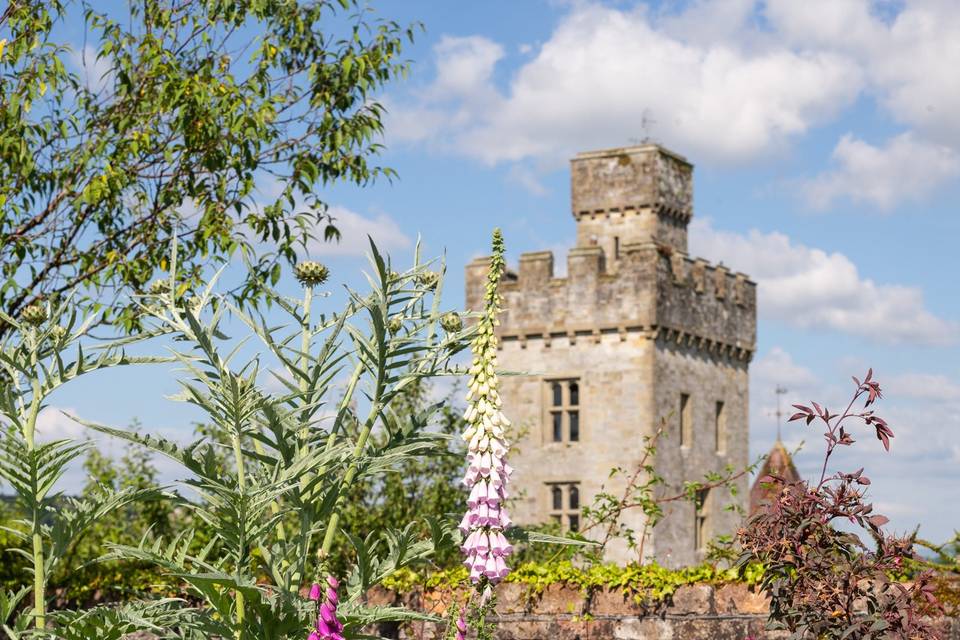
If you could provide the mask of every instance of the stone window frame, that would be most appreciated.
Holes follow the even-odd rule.
[[[546,444],[576,444],[584,441],[583,414],[583,388],[582,379],[578,376],[565,375],[547,377],[543,379],[543,388],[544,404],[542,441]],[[555,389],[556,385],[560,385],[560,404],[555,404],[556,396]],[[558,430],[561,439],[555,439]],[[575,424],[575,430],[570,427]]]
[[[705,552],[712,537],[713,520],[712,515],[712,505],[713,491],[709,488],[703,488],[696,491],[693,504],[694,516],[694,551],[698,553]]]
[[[727,449],[728,429],[728,406],[726,400],[715,400],[714,423],[714,436],[715,452],[720,455],[724,455]]]
[[[692,448],[694,436],[694,401],[691,393],[684,391],[679,394],[677,414],[678,418],[679,426],[678,432],[679,436],[679,442],[681,450],[686,451]]]
[[[581,506],[583,502],[583,496],[581,482],[566,480],[564,481],[550,481],[545,483],[545,500],[548,507],[547,512],[550,520],[559,524],[566,531],[578,531],[581,524]],[[558,497],[560,505],[557,509]]]

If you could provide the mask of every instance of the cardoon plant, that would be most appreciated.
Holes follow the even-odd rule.
[[[5,531],[23,542],[27,551],[19,550],[30,562],[33,582],[12,593],[0,593],[0,626],[10,638],[20,637],[30,625],[43,630],[48,624],[47,606],[49,577],[61,564],[75,540],[94,522],[135,499],[146,497],[154,492],[129,490],[114,492],[103,491],[82,500],[63,497],[57,487],[68,465],[87,450],[89,443],[66,439],[40,440],[37,431],[38,419],[50,396],[64,385],[81,376],[107,368],[135,363],[160,362],[163,358],[136,358],[125,354],[124,347],[135,339],[92,342],[86,334],[98,317],[70,299],[37,303],[25,308],[17,319],[0,311],[0,322],[8,326],[0,346],[0,476],[13,490],[19,517]],[[26,607],[20,605],[32,591],[32,606]],[[143,333],[138,339],[145,339],[163,331]]]
[[[448,320],[441,330],[442,265],[435,272],[415,254],[413,266],[397,274],[373,246],[368,294],[348,290],[349,299],[344,310],[316,312],[324,296],[314,293],[330,273],[322,264],[301,265],[296,274],[305,288],[302,300],[292,300],[270,291],[275,308],[288,319],[289,329],[259,314],[232,306],[214,293],[215,281],[188,304],[177,297],[175,281],[143,302],[147,321],[176,336],[174,356],[186,372],[179,398],[198,407],[216,428],[187,447],[142,434],[86,423],[99,431],[142,444],[178,462],[187,472],[183,482],[197,497],[185,504],[217,534],[211,543],[197,552],[190,531],[164,543],[144,541],[140,546],[113,546],[111,557],[150,561],[185,583],[204,606],[181,608],[171,635],[249,640],[319,637],[334,640],[365,624],[418,617],[401,609],[364,607],[360,596],[395,570],[428,557],[449,535],[437,525],[428,539],[421,539],[415,527],[372,532],[365,538],[351,538],[357,564],[342,581],[329,575],[328,557],[338,534],[346,495],[353,484],[389,471],[410,457],[435,454],[447,448],[444,437],[430,429],[431,412],[401,422],[393,412],[393,402],[416,381],[455,371],[449,359],[466,345],[473,331],[454,331]],[[245,347],[227,338],[224,319],[229,312],[258,338],[264,352],[240,359]],[[220,451],[229,452],[231,469],[222,469]],[[262,362],[268,358],[271,370],[265,374]]]

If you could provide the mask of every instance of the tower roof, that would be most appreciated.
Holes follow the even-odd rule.
[[[761,482],[766,476],[775,476],[781,478],[788,483],[800,481],[801,477],[798,472],[789,453],[779,438],[773,446],[766,459],[750,491],[750,515],[756,513],[764,503],[778,496],[778,488],[768,482]]]
[[[687,165],[693,166],[691,162],[684,156],[659,144],[653,143],[644,143],[642,144],[579,152],[576,154],[575,159],[584,159],[610,157],[612,156],[617,157],[624,155],[635,155],[657,153],[661,153]]]

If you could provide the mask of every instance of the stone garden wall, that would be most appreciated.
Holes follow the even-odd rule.
[[[642,606],[617,592],[599,591],[587,599],[579,589],[556,586],[550,587],[538,597],[530,598],[527,586],[519,584],[504,584],[497,588],[497,639],[506,640],[762,640],[787,638],[787,633],[766,631],[767,600],[743,584],[685,586],[678,589],[669,600],[658,606]],[[439,615],[445,615],[450,593],[414,593],[402,598],[386,593],[378,593],[372,600],[381,604],[403,604]],[[444,626],[431,623],[413,623],[403,628],[385,626],[379,629],[380,635],[408,640],[441,640]],[[941,640],[960,640],[960,619],[949,617],[940,620]]]

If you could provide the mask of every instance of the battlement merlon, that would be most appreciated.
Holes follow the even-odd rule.
[[[601,246],[610,263],[609,271],[615,271],[623,245],[641,242],[654,242],[667,245],[679,251],[687,252],[687,226],[693,214],[693,165],[683,157],[658,145],[647,144],[638,146],[580,153],[571,160],[571,205],[573,215],[577,222],[577,246]]]
[[[749,356],[756,347],[756,285],[745,274],[732,272],[723,265],[712,265],[702,259],[692,259],[668,246],[648,242],[626,244],[621,247],[621,263],[617,274],[605,271],[603,253],[599,247],[576,247],[568,255],[568,276],[561,278],[554,276],[554,255],[548,251],[521,254],[518,272],[509,271],[503,280],[504,312],[499,333],[505,337],[528,339],[635,331],[668,331],[672,337],[698,341],[702,344],[735,348]],[[473,260],[466,268],[467,309],[476,310],[482,307],[489,257]]]

